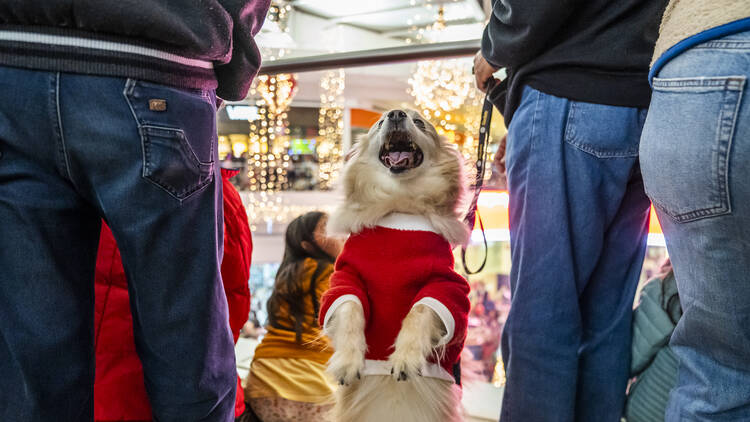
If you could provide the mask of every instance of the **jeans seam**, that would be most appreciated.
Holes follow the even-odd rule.
[[[696,46],[693,48],[700,49],[722,49],[739,50],[750,49],[750,42],[746,41],[734,40],[716,40],[714,41],[710,41]]]
[[[73,179],[70,170],[70,166],[66,149],[60,109],[60,98],[59,94],[60,88],[60,72],[56,72],[54,75],[54,80],[51,85],[51,89],[53,96],[50,100],[54,103],[50,108],[50,112],[52,119],[55,134],[57,138],[58,146],[58,151],[60,155],[59,165],[61,166],[61,170],[70,182],[73,183]]]
[[[531,142],[529,146],[529,157],[532,157],[534,152],[534,143],[536,126],[537,116],[540,104],[541,93],[540,91],[536,91],[537,98],[536,98],[534,106],[534,113],[532,117],[531,127],[532,129],[530,138]],[[528,162],[527,165],[528,167]]]
[[[654,90],[659,91],[683,91],[683,88],[716,88],[712,90],[715,91],[721,89],[738,91],[743,89],[745,79],[745,75],[729,75],[731,76],[708,77],[668,78],[654,78],[653,83]]]
[[[720,124],[719,135],[722,138],[726,138],[725,155],[722,163],[723,177],[719,179],[723,184],[724,196],[726,212],[731,213],[732,209],[729,188],[729,163],[736,125],[739,115],[739,111],[743,95],[745,80],[740,81],[740,90],[727,90],[725,96],[736,96],[736,102],[731,99],[725,100],[725,106],[726,110],[722,110],[722,118],[727,124]],[[734,107],[730,107],[733,102]]]
[[[571,141],[575,135],[575,125],[573,124],[576,110],[577,109],[575,101],[571,101],[569,109],[566,117],[565,128],[563,136],[565,141],[568,142],[569,138]]]
[[[136,124],[138,134],[141,139],[142,164],[143,166],[141,174],[143,178],[145,178],[146,172],[146,168],[147,158],[145,146],[143,144],[143,138],[141,134],[141,124],[130,100],[129,96],[132,95],[136,82],[134,79],[128,78],[125,84],[123,91],[123,96],[130,110]]]
[[[56,94],[55,98],[56,106],[57,119],[61,144],[63,155],[65,161],[66,171],[71,182],[73,182],[72,176],[70,172],[70,164],[65,141],[63,125],[62,124],[60,108],[60,72],[56,72]]]

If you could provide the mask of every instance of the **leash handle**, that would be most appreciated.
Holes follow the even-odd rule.
[[[477,149],[476,176],[474,188],[474,194],[464,221],[472,232],[475,225],[475,220],[479,220],[480,227],[483,238],[484,251],[485,251],[482,263],[477,270],[471,271],[468,267],[466,260],[466,246],[462,246],[462,262],[464,270],[467,275],[473,275],[482,271],[486,264],[488,256],[488,245],[482,219],[477,209],[477,202],[482,189],[487,163],[486,149],[488,141],[491,124],[493,105],[490,100],[490,94],[496,83],[496,79],[492,78],[487,82],[487,89],[481,112],[481,116]]]

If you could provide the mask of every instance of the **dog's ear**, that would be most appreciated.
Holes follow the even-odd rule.
[[[357,148],[357,144],[351,146],[344,156],[344,163],[346,163],[350,161],[350,159],[354,158],[359,152],[359,148]]]
[[[445,148],[452,149],[457,151],[457,145],[452,143],[448,141],[447,137],[443,135],[438,134],[437,137],[437,141],[438,145]]]
[[[457,216],[461,219],[466,215],[472,197],[469,191],[472,181],[470,175],[474,168],[474,163],[470,161],[465,160],[457,145],[449,142],[445,137],[439,135],[439,141],[441,145],[441,150],[447,154],[445,156],[448,161],[452,161],[455,165],[454,169],[452,182],[455,183],[456,192],[454,208]]]
[[[362,134],[357,137],[344,156],[344,162],[347,163],[358,155],[364,147],[368,139],[367,134]]]

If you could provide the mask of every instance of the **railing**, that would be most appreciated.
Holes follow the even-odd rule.
[[[336,68],[354,67],[420,60],[467,56],[473,56],[480,48],[480,40],[471,40],[429,44],[424,44],[396,47],[329,54],[305,57],[274,60],[263,64],[260,70],[260,74],[271,74],[312,71]]]

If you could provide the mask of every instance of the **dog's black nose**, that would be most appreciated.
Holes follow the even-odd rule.
[[[405,120],[407,116],[405,112],[401,110],[392,110],[387,114],[387,118],[392,121],[397,122],[399,122]]]

